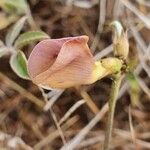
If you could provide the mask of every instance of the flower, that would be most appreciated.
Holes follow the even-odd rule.
[[[66,88],[71,87],[76,85],[87,84],[89,83],[91,77],[93,65],[94,63],[93,57],[87,44],[88,40],[88,36],[78,36],[76,37],[72,37],[57,39],[50,39],[44,40],[37,44],[29,57],[28,62],[28,71],[30,76],[32,80],[35,84],[53,88]]]
[[[40,86],[47,89],[54,88],[60,89],[61,88],[67,88],[80,85],[84,85],[93,83],[105,76],[112,73],[113,71],[104,63],[100,61],[94,62],[94,59],[89,48],[87,44],[88,40],[88,36],[78,36],[76,37],[72,37],[56,39],[50,39],[44,40],[38,43],[34,48],[29,57],[27,66],[28,68],[29,75],[32,81],[39,86]],[[106,62],[112,62],[107,58]],[[114,60],[113,63],[115,62]]]

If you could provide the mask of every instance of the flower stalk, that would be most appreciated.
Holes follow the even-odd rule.
[[[105,137],[104,146],[103,150],[109,150],[109,147],[112,135],[113,122],[114,118],[115,109],[118,95],[121,82],[122,81],[121,72],[117,73],[116,75],[114,75],[112,83],[110,95],[109,102],[108,101],[109,105],[108,117],[107,124],[107,129],[106,127]]]

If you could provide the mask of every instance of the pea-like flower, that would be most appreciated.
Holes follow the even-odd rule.
[[[90,84],[107,75],[111,73],[110,69],[104,68],[101,62],[99,61],[94,63],[94,59],[89,48],[87,44],[88,40],[88,36],[78,36],[76,37],[72,37],[57,39],[50,39],[44,40],[38,43],[33,50],[28,60],[28,69],[29,75],[32,81],[39,86],[47,88],[67,88],[75,86],[82,85]]]

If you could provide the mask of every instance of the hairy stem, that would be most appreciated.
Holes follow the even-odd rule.
[[[112,131],[114,116],[115,109],[118,95],[121,82],[122,78],[121,76],[121,72],[119,72],[119,73],[115,75],[113,81],[112,85],[111,90],[109,101],[109,105],[108,118],[106,131],[105,136],[104,145],[103,150],[109,150],[109,147],[112,135]]]

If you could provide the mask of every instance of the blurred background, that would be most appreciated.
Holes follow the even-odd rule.
[[[89,124],[95,115],[86,105],[79,94],[73,88],[62,91],[45,91],[45,96],[49,101],[45,102],[41,92],[31,81],[20,79],[12,70],[9,63],[10,55],[8,52],[5,56],[1,51],[5,47],[7,51],[10,47],[6,42],[6,35],[16,22],[23,16],[27,16],[27,20],[22,28],[21,33],[29,31],[41,30],[48,34],[51,38],[60,38],[70,36],[89,35],[89,46],[95,58],[98,59],[108,56],[112,56],[112,33],[108,24],[113,20],[117,20],[121,22],[124,28],[128,30],[128,35],[130,44],[129,63],[134,74],[128,74],[123,81],[120,90],[115,114],[113,135],[111,147],[112,150],[146,150],[150,149],[150,0],[26,0],[0,0],[0,149],[13,150],[59,150],[64,144],[80,134],[82,129]],[[106,121],[106,109],[103,116],[93,128],[88,128],[86,134],[83,139],[79,141],[75,147],[78,150],[99,150],[102,146],[105,133]],[[93,101],[97,106],[100,111],[106,103],[109,97],[111,83],[111,79],[105,78],[91,85],[83,87],[91,97]],[[35,41],[22,49],[27,58],[31,52],[35,44]],[[63,116],[68,113],[66,118]],[[9,5],[5,5],[8,1]]]

